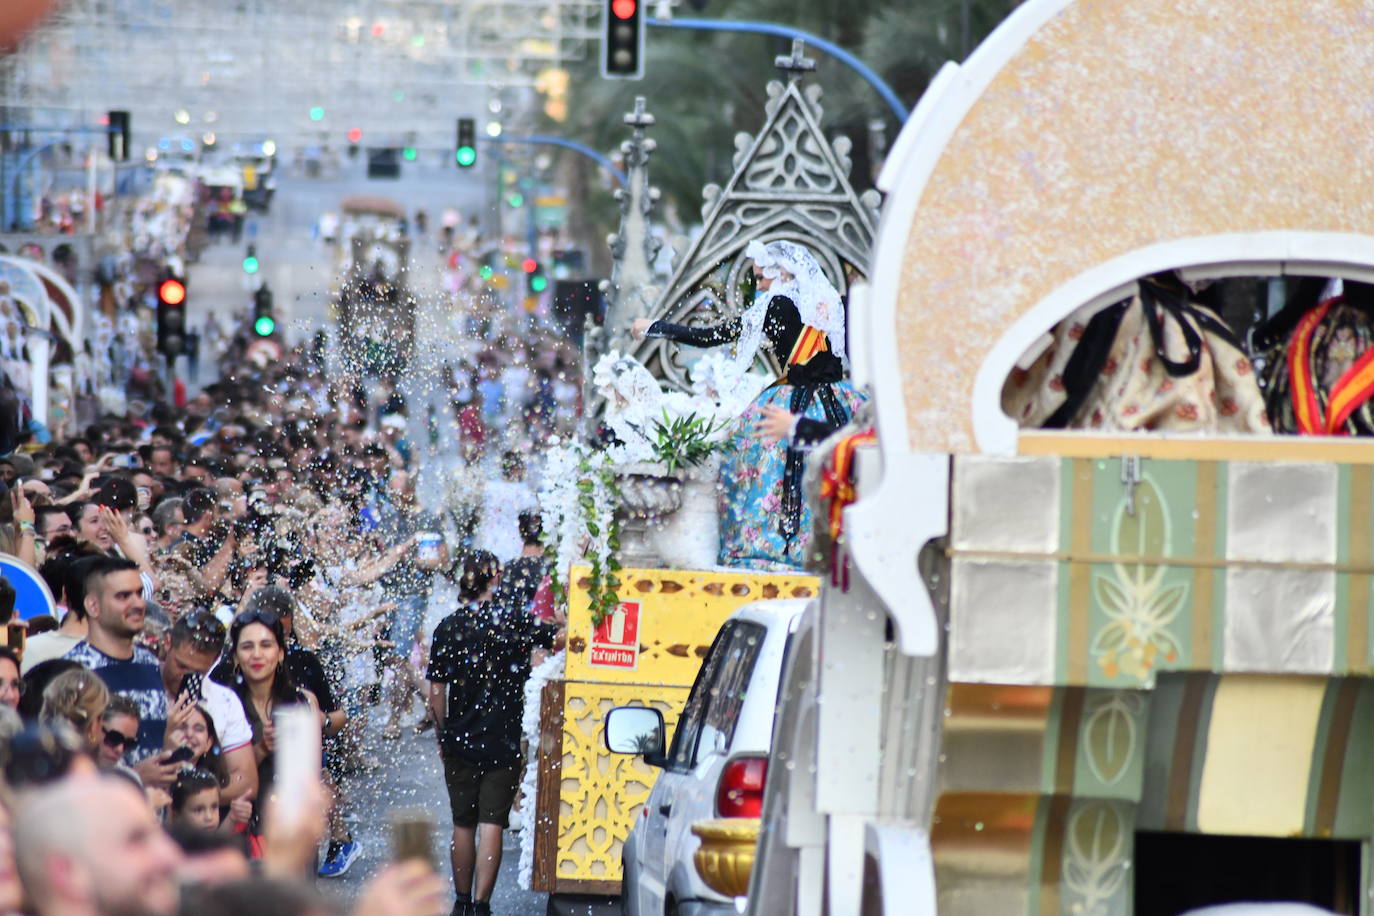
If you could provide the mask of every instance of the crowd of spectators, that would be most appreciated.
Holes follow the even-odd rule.
[[[405,861],[377,875],[352,911],[360,914],[486,912],[500,857],[500,839],[518,782],[521,690],[532,653],[557,645],[557,623],[540,622],[527,613],[544,572],[537,514],[503,515],[518,550],[506,582],[497,558],[479,549],[481,518],[426,512],[416,500],[413,451],[396,422],[397,398],[329,384],[316,352],[297,351],[281,363],[212,384],[179,408],[162,401],[90,424],[79,436],[28,443],[0,461],[0,548],[37,572],[53,596],[52,608],[14,610],[14,593],[0,581],[0,618],[8,643],[0,652],[0,913],[225,913],[244,899],[266,913],[335,913],[306,878],[341,876],[361,852],[351,830],[357,778],[377,768],[377,746],[411,728],[434,731],[444,762],[454,820],[455,903],[430,863]],[[324,742],[309,784],[275,791],[298,761],[278,730],[281,711],[308,708]],[[447,575],[461,600],[432,639],[424,624],[434,583]],[[374,705],[381,729],[366,729]]]

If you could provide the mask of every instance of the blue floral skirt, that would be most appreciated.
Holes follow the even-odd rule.
[[[725,444],[720,474],[720,566],[769,570],[802,569],[811,538],[811,512],[804,499],[801,504],[801,522],[794,537],[784,536],[785,477],[787,449],[784,443],[767,443],[754,436],[765,405],[789,410],[795,387],[785,384],[767,388],[741,416]],[[837,401],[851,416],[863,399],[846,379],[829,385]],[[824,421],[826,417],[820,398],[814,396],[803,416]]]

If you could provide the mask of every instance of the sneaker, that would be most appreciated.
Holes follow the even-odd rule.
[[[318,876],[326,878],[335,878],[343,876],[361,853],[361,846],[357,841],[351,840],[343,843],[331,843],[326,860],[318,871]]]

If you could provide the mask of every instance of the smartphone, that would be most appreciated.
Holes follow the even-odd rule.
[[[11,623],[6,626],[6,645],[22,657],[26,642],[27,628],[21,624]]]
[[[308,705],[298,704],[279,709],[274,716],[276,736],[276,792],[281,803],[280,816],[292,824],[301,824],[303,818],[311,816],[304,806],[306,799],[313,797],[312,788],[319,785],[322,761],[322,735],[317,716]]]
[[[194,758],[195,754],[192,748],[183,744],[173,751],[168,756],[164,758],[164,763],[180,763],[187,762]]]
[[[188,672],[183,678],[178,690],[178,696],[189,694],[194,703],[204,700],[203,689],[204,675],[196,672]]]
[[[151,503],[151,490],[147,487],[140,486],[136,488],[136,494],[137,508],[141,511],[147,511]]]
[[[441,548],[443,544],[443,536],[435,532],[422,532],[418,534],[416,558],[422,563],[429,564],[437,564],[441,558]]]
[[[435,868],[432,839],[434,828],[434,822],[428,813],[420,809],[409,808],[392,811],[390,818],[391,826],[393,861],[400,862],[412,859],[420,859]]]

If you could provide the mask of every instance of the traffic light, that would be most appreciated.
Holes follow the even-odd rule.
[[[457,140],[455,154],[455,161],[460,168],[470,168],[476,163],[477,155],[475,143],[475,123],[473,118],[460,118],[457,122]]]
[[[253,329],[255,334],[261,337],[270,337],[275,331],[275,319],[273,315],[273,295],[267,287],[263,286],[254,293],[254,316]]]
[[[184,351],[186,324],[185,318],[186,288],[184,280],[169,275],[159,285],[157,291],[157,350],[172,359]]]
[[[644,30],[643,23],[643,5],[641,0],[604,0],[604,20],[601,66],[602,76],[606,78],[639,79],[643,77]]]
[[[242,262],[242,269],[246,274],[253,275],[257,273],[260,268],[260,264],[256,256],[255,246],[249,245],[246,250],[246,254]]]
[[[117,162],[128,161],[130,153],[130,112],[120,110],[112,110],[107,113],[107,131],[108,153],[111,160]]]
[[[548,286],[548,281],[542,265],[532,258],[527,258],[522,265],[526,275],[528,292],[532,295],[537,295],[545,291]]]

